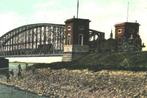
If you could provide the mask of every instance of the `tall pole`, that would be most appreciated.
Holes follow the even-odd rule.
[[[129,3],[128,1],[127,10],[127,16],[126,20],[128,23],[129,15]]]
[[[77,17],[78,19],[79,9],[79,0],[77,0]]]

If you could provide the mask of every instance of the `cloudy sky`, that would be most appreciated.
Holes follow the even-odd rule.
[[[53,23],[64,24],[65,19],[71,18],[76,15],[76,2],[77,0],[1,0],[0,3],[0,36],[9,31],[17,27],[28,24],[39,23]],[[129,1],[129,21],[131,22],[135,22],[136,20],[141,24],[140,29],[140,34],[143,41],[146,45],[147,47],[147,27],[146,29],[147,23],[147,4],[146,0],[79,0],[80,1],[79,16],[81,18],[87,18],[91,20],[90,27],[92,29],[105,32],[106,34],[106,38],[108,38],[111,30],[112,29],[114,33],[114,25],[117,23],[124,22],[126,21],[127,11],[127,6]]]

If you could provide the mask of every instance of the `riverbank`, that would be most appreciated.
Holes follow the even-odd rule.
[[[67,97],[68,98],[98,98],[109,98],[113,97],[117,98],[132,97],[130,98],[139,97],[146,98],[147,96],[147,74],[146,72],[142,72],[122,71],[112,71],[104,70],[95,72],[87,70],[88,69],[82,70],[72,70],[62,69],[56,70],[48,68],[44,68],[40,69],[36,69],[35,71],[30,70],[28,71],[23,71],[22,75],[23,77],[22,79],[18,79],[17,76],[11,77],[9,82],[7,84],[11,86],[11,85],[19,88],[23,90],[25,90],[41,95],[63,98]],[[0,80],[0,81],[6,83],[6,78],[4,78]]]
[[[11,90],[12,88],[16,90],[19,90],[19,91],[25,92],[25,96],[29,96],[30,95],[31,96],[33,94],[33,96],[36,96],[37,98],[48,98],[48,97],[50,98],[49,96],[46,96],[41,94],[37,94],[35,91],[32,91],[33,90],[27,89],[27,88],[24,88],[18,85],[14,85],[11,80],[11,82],[6,82],[3,77],[3,79],[0,79],[0,85],[2,85],[7,87],[10,88]],[[27,97],[27,98],[31,98],[31,97]],[[0,95],[0,98],[1,98],[1,95]],[[5,91],[6,93],[7,91]],[[28,95],[28,93],[30,94]],[[17,98],[19,98],[18,96]],[[13,92],[13,91],[10,91]],[[41,96],[39,97],[39,96]],[[9,94],[9,93],[8,94]],[[18,94],[19,95],[19,94]],[[26,94],[27,94],[27,95]],[[8,96],[8,95],[7,95]],[[38,96],[37,95],[38,95]],[[34,98],[34,97],[33,98]]]
[[[27,75],[30,73],[28,72],[23,71],[23,74],[21,79],[17,79],[19,78],[15,75],[13,78],[11,75],[10,80],[7,81],[6,77],[3,75],[0,76],[0,85],[4,85],[11,88],[11,87],[17,89],[15,90],[23,91],[29,93],[36,94],[34,95],[42,96],[42,97],[36,97],[38,98],[42,98],[43,97],[44,98],[49,98],[47,97],[51,98],[48,96],[44,95],[40,93],[35,92],[37,91],[37,89],[33,90],[34,89],[28,89],[30,88],[26,85],[25,84],[26,81],[25,80],[24,82],[25,78],[27,78],[27,77],[23,75]]]
[[[49,97],[39,96],[36,94],[23,90],[20,89],[13,86],[10,86],[3,84],[0,83],[0,98],[47,98]]]

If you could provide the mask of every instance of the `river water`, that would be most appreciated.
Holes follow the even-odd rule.
[[[25,91],[20,90],[14,87],[12,87],[0,84],[0,98],[49,98],[47,97],[39,96],[35,94]],[[18,65],[20,64],[23,70],[24,68],[25,70],[26,64],[24,63],[10,63],[9,66],[9,70],[13,70],[12,69],[15,71],[19,70],[18,69]],[[32,65],[33,64],[28,64],[28,66]]]
[[[13,87],[9,87],[5,85],[1,85],[0,83],[0,98],[47,98],[49,97],[45,97],[39,96],[35,94],[28,92],[20,90],[19,90]]]
[[[26,68],[26,64],[29,66],[33,65],[31,63],[27,64],[29,63],[21,63],[17,62],[15,63],[9,63],[9,70],[13,70],[12,69],[15,71],[18,71],[18,65],[20,64],[22,69],[25,69]]]

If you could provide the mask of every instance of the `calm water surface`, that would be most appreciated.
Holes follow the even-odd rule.
[[[17,89],[13,87],[10,87],[3,85],[0,84],[0,98],[47,98],[49,97],[45,97],[39,96],[35,94],[23,91]]]

